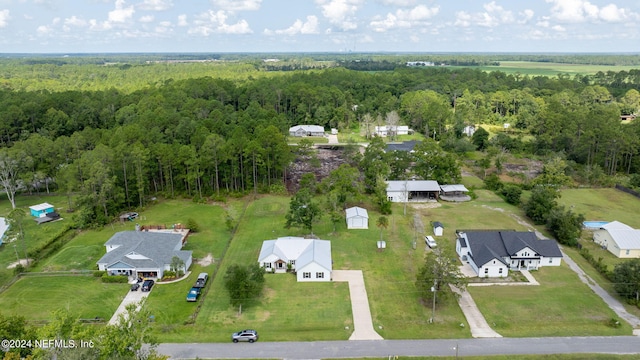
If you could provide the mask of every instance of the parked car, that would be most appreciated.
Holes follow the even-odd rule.
[[[186,300],[189,302],[196,302],[201,292],[201,288],[196,287],[192,287],[187,295]]]
[[[438,245],[432,236],[425,236],[425,242],[430,248],[434,248]]]
[[[257,331],[248,329],[247,329],[232,334],[232,340],[235,344],[236,343],[240,341],[246,341],[250,343],[257,341],[259,336],[258,335]]]
[[[140,288],[140,284],[139,283],[135,283],[131,285],[131,291],[136,291]]]
[[[150,279],[146,279],[142,284],[141,291],[150,291],[154,284],[154,281]]]
[[[198,277],[194,286],[195,287],[201,288],[204,287],[208,279],[208,274],[206,273],[200,273],[198,276]]]

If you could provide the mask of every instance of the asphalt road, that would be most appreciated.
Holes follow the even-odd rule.
[[[160,344],[157,349],[159,353],[168,355],[173,359],[223,359],[227,358],[240,359],[246,358],[257,359],[305,359],[400,356],[453,356],[457,355],[461,356],[484,355],[537,354],[582,353],[640,354],[640,337],[632,336],[622,336],[618,337],[565,337],[543,338],[498,338],[443,340],[377,340],[302,342],[283,342],[229,343]]]

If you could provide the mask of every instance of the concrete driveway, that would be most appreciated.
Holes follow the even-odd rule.
[[[334,270],[332,273],[332,280],[335,282],[348,282],[353,315],[354,331],[348,340],[384,340],[375,330],[373,326],[369,304],[362,271],[360,270]]]
[[[121,303],[109,321],[108,325],[115,325],[118,323],[119,315],[126,313],[126,307],[131,304],[138,304],[136,311],[139,311],[142,304],[150,292],[144,292],[139,289],[136,291],[129,291],[122,301]]]

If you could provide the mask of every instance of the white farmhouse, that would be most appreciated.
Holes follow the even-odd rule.
[[[296,273],[297,281],[301,282],[322,281],[331,281],[332,271],[331,242],[327,240],[311,239],[307,239],[299,237],[282,237],[277,239],[264,241],[259,256],[258,261],[259,265],[267,271],[272,271],[276,273],[283,273],[290,270]]]

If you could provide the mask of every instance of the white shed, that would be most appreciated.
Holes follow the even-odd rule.
[[[353,207],[346,209],[346,220],[348,229],[368,229],[368,213],[366,209],[358,207]]]
[[[435,236],[442,236],[443,234],[444,227],[442,223],[438,221],[434,221],[436,222],[433,222],[433,232]]]

